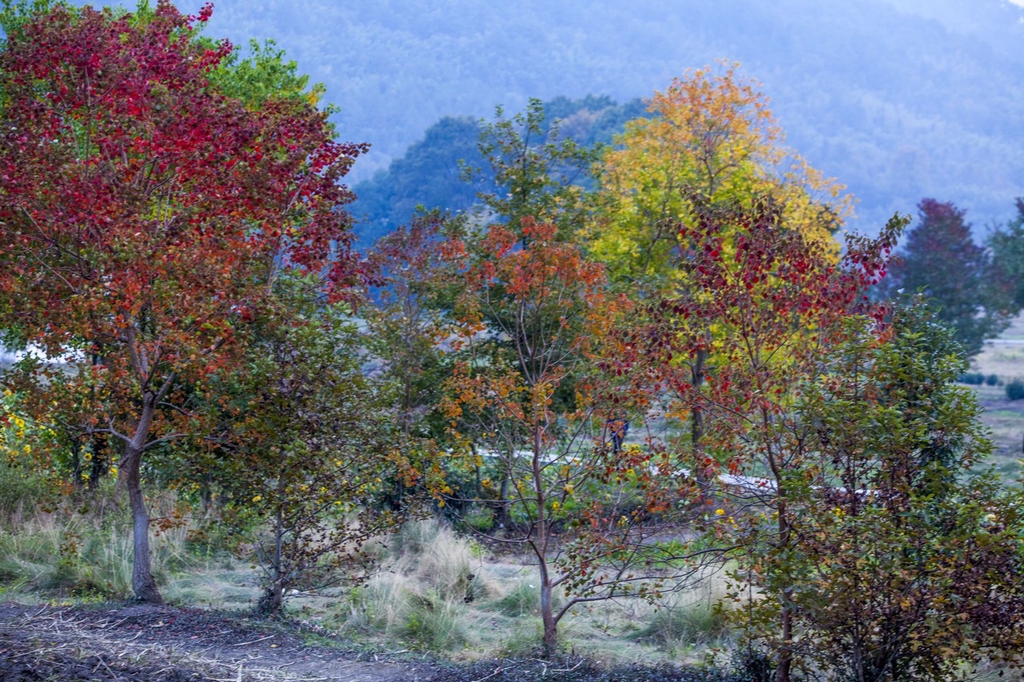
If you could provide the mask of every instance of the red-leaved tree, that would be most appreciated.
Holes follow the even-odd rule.
[[[680,448],[682,471],[691,473],[705,503],[718,499],[711,536],[744,550],[735,554],[742,569],[764,571],[769,558],[791,555],[801,528],[801,512],[793,502],[812,484],[813,472],[807,429],[794,411],[801,383],[819,375],[823,362],[843,340],[843,321],[856,313],[881,319],[886,311],[869,305],[863,291],[882,277],[903,221],[895,217],[876,239],[850,238],[844,258],[837,258],[831,244],[810,238],[784,221],[784,206],[771,194],[755,197],[750,208],[727,202],[714,203],[693,192],[686,197],[693,218],[679,225],[679,240],[686,248],[679,268],[686,287],[678,295],[655,302],[650,327],[633,331],[637,361],[648,362],[670,400],[670,412],[682,416],[700,413],[700,439],[695,432],[690,448]],[[759,603],[758,612],[773,620],[776,682],[789,682],[794,661],[796,577],[780,569],[759,584],[766,598]],[[707,362],[699,381],[692,365]]]
[[[150,571],[149,518],[139,478],[144,455],[163,442],[197,432],[197,416],[189,409],[188,396],[203,392],[209,375],[232,368],[243,345],[238,327],[271,301],[274,282],[287,268],[318,274],[332,297],[341,297],[359,275],[348,250],[350,221],[341,207],[352,198],[340,181],[365,145],[336,144],[325,114],[302,100],[270,97],[257,111],[218,93],[208,76],[232,51],[226,40],[211,50],[195,39],[195,27],[210,17],[209,4],[195,18],[182,15],[165,1],[151,13],[140,15],[58,8],[33,18],[8,40],[0,56],[0,195],[0,294],[8,300],[0,325],[41,350],[48,362],[25,363],[20,378],[42,420],[65,414],[64,427],[82,435],[105,434],[124,443],[118,483],[128,490],[134,525],[133,587],[138,600],[158,603],[161,598]]]

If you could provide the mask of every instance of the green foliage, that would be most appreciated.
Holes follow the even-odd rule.
[[[987,243],[992,259],[991,273],[986,282],[986,286],[991,298],[1012,314],[1018,313],[1024,306],[1024,198],[1017,198],[1015,204],[1017,215],[1006,225],[995,230],[989,235]]]
[[[284,50],[278,48],[274,40],[268,39],[261,45],[257,40],[249,40],[249,55],[242,59],[240,50],[233,50],[209,76],[211,85],[224,95],[241,100],[249,109],[258,110],[266,106],[269,101],[292,101],[316,106],[322,99],[326,90],[325,86],[319,83],[309,86],[309,75],[299,74],[297,63],[293,60],[286,60]],[[324,111],[329,114],[337,110],[329,105]]]
[[[1024,399],[1024,382],[1020,379],[1014,379],[1006,384],[1005,389],[1008,400],[1014,401]]]
[[[971,475],[971,471],[990,451],[973,392],[954,383],[966,365],[955,339],[923,307],[897,308],[888,340],[877,342],[864,322],[849,322],[846,339],[830,358],[828,370],[803,388],[799,411],[814,443],[809,445],[816,457],[787,477],[789,507],[794,510],[792,543],[782,551],[770,548],[746,577],[756,586],[785,596],[777,603],[752,601],[744,616],[747,626],[776,647],[788,647],[799,659],[837,679],[953,680],[962,665],[987,656],[1017,659],[1021,649],[1019,625],[1024,617],[1018,544],[1024,521],[1021,495],[1001,488],[993,474]],[[784,642],[766,632],[772,610],[790,611],[802,634],[797,641]]]
[[[207,471],[232,498],[236,507],[264,522],[255,541],[256,557],[264,573],[265,594],[259,610],[266,614],[279,612],[289,589],[311,589],[359,579],[373,559],[362,548],[368,540],[392,529],[401,517],[393,511],[363,504],[379,490],[384,479],[396,475],[396,441],[374,385],[363,375],[359,361],[357,329],[340,308],[316,306],[305,281],[281,281],[282,308],[252,325],[246,365],[213,393],[220,398],[209,406],[227,426],[220,438],[224,446],[209,454]],[[234,404],[225,409],[223,399],[230,397]]]
[[[525,111],[506,119],[501,107],[497,108],[495,121],[484,126],[480,139],[480,151],[486,159],[494,178],[495,192],[481,194],[480,198],[487,210],[517,233],[524,219],[532,218],[539,222],[556,224],[560,240],[569,240],[582,228],[589,212],[584,189],[598,155],[597,150],[585,148],[574,140],[559,133],[559,121],[549,121],[543,103],[537,99],[531,99]]]

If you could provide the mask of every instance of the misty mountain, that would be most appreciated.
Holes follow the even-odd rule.
[[[1012,215],[1013,198],[1024,193],[1024,10],[1003,0],[723,0],[712,4],[702,0],[558,0],[487,3],[474,0],[295,0],[219,0],[208,33],[244,44],[251,38],[274,38],[312,79],[326,83],[329,100],[341,108],[336,121],[343,138],[373,143],[373,151],[355,166],[352,182],[371,178],[423,137],[427,128],[445,117],[488,117],[498,103],[511,113],[522,109],[530,96],[548,100],[561,95],[576,100],[594,92],[622,102],[649,95],[686,71],[722,59],[740,61],[740,74],[761,82],[790,144],[816,167],[844,182],[859,200],[857,228],[872,231],[895,211],[911,212],[924,195],[957,202],[979,228]],[[194,12],[200,0],[179,3]]]

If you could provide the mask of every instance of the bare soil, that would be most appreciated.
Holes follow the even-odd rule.
[[[0,678],[3,682],[42,681],[153,682],[246,682],[270,680],[293,681],[305,680],[356,682],[435,679],[438,670],[435,664],[329,646],[305,644],[300,627],[261,624],[239,616],[189,609],[137,605],[93,607],[27,606],[10,603],[0,605]]]

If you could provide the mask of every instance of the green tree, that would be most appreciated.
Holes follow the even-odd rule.
[[[801,482],[789,490],[796,521],[791,547],[767,546],[758,556],[756,570],[737,576],[771,592],[778,581],[800,584],[788,594],[800,634],[792,648],[799,659],[826,673],[829,679],[871,682],[960,679],[962,665],[978,663],[983,657],[1021,660],[1024,617],[1023,564],[1018,545],[1024,522],[1024,498],[1000,485],[993,473],[972,474],[991,450],[973,392],[955,383],[967,364],[954,337],[921,305],[899,306],[890,325],[880,330],[875,322],[864,318],[848,319],[843,341],[829,354],[825,371],[804,381],[797,404],[799,437],[810,456],[791,477]],[[749,624],[761,636],[771,632],[773,604],[759,603]]]
[[[289,306],[255,323],[245,362],[218,394],[234,397],[228,410],[219,410],[231,426],[219,435],[218,462],[213,469],[237,513],[257,515],[260,532],[254,544],[263,575],[263,591],[256,610],[263,616],[279,613],[290,590],[308,590],[361,580],[374,562],[362,549],[368,540],[394,530],[402,520],[401,512],[371,504],[386,480],[399,477],[406,481],[417,476],[407,465],[402,444],[378,387],[362,373],[359,331],[339,307],[315,307],[289,295]]]
[[[514,231],[518,231],[526,218],[558,226],[558,240],[571,241],[584,225],[590,212],[585,187],[599,153],[597,149],[583,147],[572,139],[561,135],[557,121],[548,121],[541,100],[531,99],[526,111],[509,118],[505,117],[501,108],[497,109],[495,121],[484,126],[480,136],[480,150],[494,176],[495,191],[480,194],[480,198],[489,213]],[[473,178],[473,169],[467,169],[467,178]]]
[[[989,236],[987,244],[991,255],[992,263],[990,274],[986,279],[986,286],[991,290],[990,299],[1002,302],[1003,309],[1013,316],[1024,309],[1024,198],[1018,198],[1015,203],[1018,215],[1006,225],[993,231]]]

